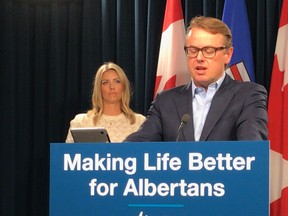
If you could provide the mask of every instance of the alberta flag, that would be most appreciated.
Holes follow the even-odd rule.
[[[288,216],[288,0],[283,0],[281,16],[280,20],[275,51],[272,75],[269,94],[268,109],[268,125],[270,145],[270,212],[270,216]]]
[[[158,61],[158,64],[156,78],[154,93],[154,97],[158,92],[177,86],[188,83],[190,80],[186,58],[184,50],[185,40],[185,28],[182,9],[181,0],[167,0],[166,4],[164,20],[161,39]]]
[[[230,75],[233,79],[237,80],[246,81],[255,81],[254,69],[252,51],[250,34],[248,18],[245,0],[226,0],[224,5],[224,9],[222,19],[223,23],[224,22],[228,25],[231,30],[233,38],[232,40],[234,49],[234,53],[226,71],[226,73]]]

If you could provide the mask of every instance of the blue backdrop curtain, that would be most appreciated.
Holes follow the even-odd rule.
[[[152,100],[154,85],[166,0],[1,0],[0,5],[0,105],[1,120],[0,129],[1,138],[0,151],[1,183],[0,200],[1,204],[0,215],[11,216],[19,215],[24,216],[49,215],[49,142],[64,142],[70,121],[77,113],[84,112],[90,108],[90,100],[93,77],[97,68],[105,61],[113,61],[119,64],[126,72],[133,86],[134,93],[131,105],[135,111],[146,114]],[[256,81],[269,89],[272,66],[282,0],[246,0],[250,25]],[[182,0],[182,4],[186,25],[193,16],[204,15],[222,18],[224,0]]]

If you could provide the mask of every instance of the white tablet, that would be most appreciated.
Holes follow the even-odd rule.
[[[91,142],[89,143],[98,142],[107,143],[111,142],[107,131],[104,127],[93,127],[89,128],[71,128],[70,130],[75,143],[86,142]]]

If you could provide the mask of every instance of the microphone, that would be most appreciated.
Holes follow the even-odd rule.
[[[187,123],[190,119],[190,115],[188,114],[184,114],[182,117],[181,122],[179,126],[177,131],[177,135],[176,142],[179,140],[180,134],[181,131],[185,124],[186,125]]]

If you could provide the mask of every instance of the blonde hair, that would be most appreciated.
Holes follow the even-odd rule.
[[[228,26],[222,21],[218,19],[211,17],[199,16],[195,16],[197,17],[192,18],[187,29],[187,35],[192,29],[193,28],[200,28],[213,34],[218,34],[218,33],[223,35],[225,39],[223,42],[225,47],[230,48],[228,47],[232,47],[232,34]]]
[[[130,83],[125,73],[121,67],[116,64],[112,62],[105,62],[104,64],[99,67],[96,73],[94,80],[94,84],[92,96],[92,109],[87,112],[87,114],[93,117],[93,121],[95,125],[100,117],[103,113],[103,101],[101,89],[101,85],[102,77],[103,73],[109,70],[114,70],[118,75],[121,82],[123,86],[123,88],[121,100],[121,109],[125,116],[129,119],[131,124],[134,124],[136,120],[135,114],[131,108],[130,107],[130,98],[132,93]]]

